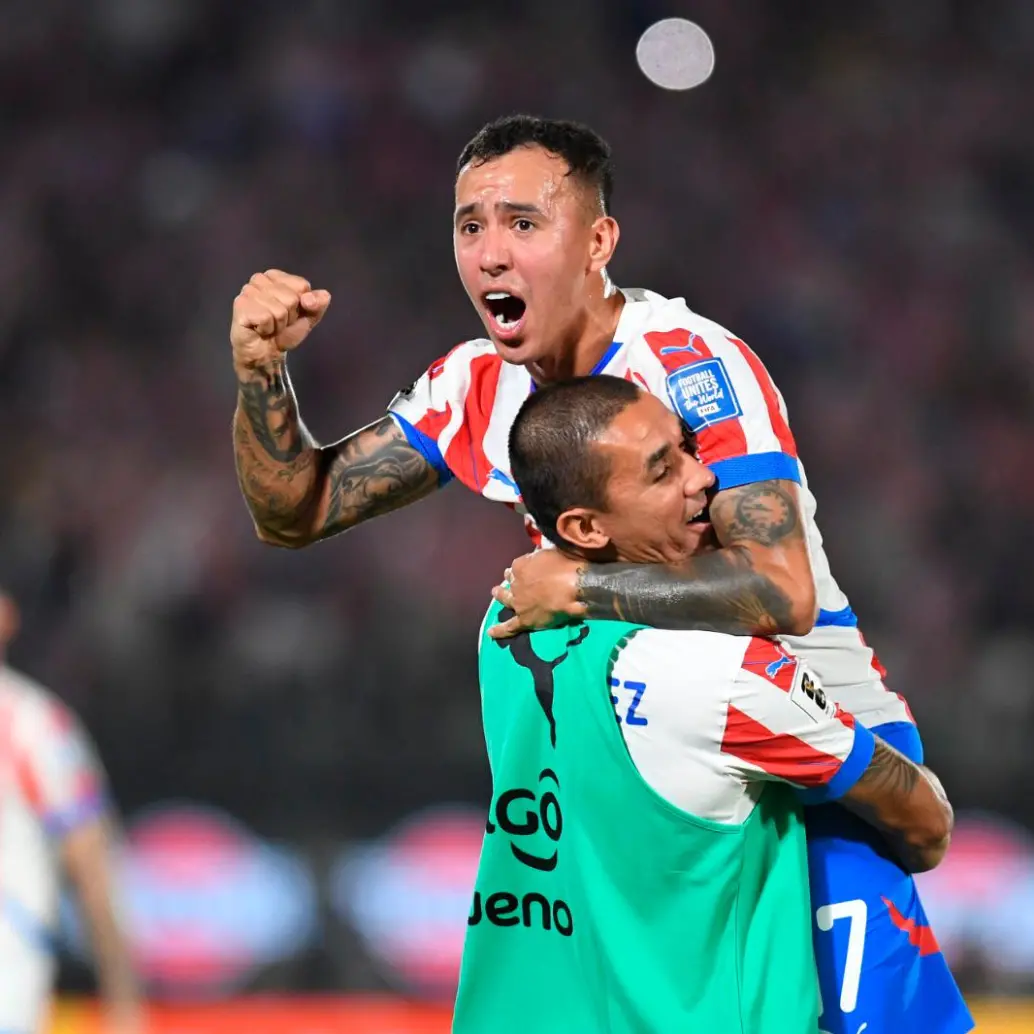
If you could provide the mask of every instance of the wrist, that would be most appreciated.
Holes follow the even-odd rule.
[[[248,387],[257,385],[269,389],[283,382],[285,370],[285,365],[282,359],[265,364],[258,365],[254,364],[248,365],[234,363],[234,373],[239,386]]]

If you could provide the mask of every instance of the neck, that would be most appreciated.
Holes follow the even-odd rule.
[[[552,355],[528,364],[528,369],[537,384],[542,385],[590,374],[612,343],[625,302],[624,294],[608,282],[608,288],[581,312],[577,321],[569,327],[560,346]]]

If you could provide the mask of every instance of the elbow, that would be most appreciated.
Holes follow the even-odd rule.
[[[808,555],[803,546],[797,552],[751,548],[749,562],[766,583],[766,595],[773,605],[768,608],[773,627],[762,630],[762,634],[779,634],[793,636],[806,636],[815,626],[819,611],[816,586]]]
[[[256,537],[264,544],[283,549],[297,550],[309,545],[314,539],[308,536],[292,531],[275,531],[257,524],[255,524]]]
[[[913,874],[933,870],[943,861],[950,845],[953,822],[953,814],[947,802],[943,802],[943,807],[938,808],[915,827],[909,839],[910,855],[910,863],[908,867]]]
[[[907,867],[911,874],[918,874],[930,871],[938,866],[943,860],[950,845],[950,834],[947,834],[944,838],[938,841],[931,841],[922,845],[913,845],[910,862]]]

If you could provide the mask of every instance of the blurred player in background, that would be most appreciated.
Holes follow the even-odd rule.
[[[459,155],[455,192],[454,247],[460,277],[488,335],[457,346],[393,401],[387,416],[331,445],[321,447],[303,426],[287,373],[285,356],[302,342],[326,311],[331,296],[300,277],[274,270],[253,276],[235,300],[230,336],[239,391],[233,432],[239,481],[261,539],[285,547],[302,547],[426,496],[455,477],[480,495],[524,512],[507,456],[508,428],[534,386],[582,375],[609,373],[633,381],[658,397],[697,434],[701,458],[717,477],[716,491],[699,518],[709,520],[721,548],[676,564],[589,563],[546,549],[516,563],[504,602],[517,614],[492,634],[508,634],[579,618],[617,618],[662,628],[710,630],[742,635],[780,635],[812,666],[835,701],[918,764],[923,761],[923,745],[905,700],[884,685],[884,671],[860,634],[849,602],[831,575],[782,397],[758,357],[740,340],[678,299],[615,287],[606,272],[620,234],[610,210],[612,168],[609,146],[589,128],[571,123],[514,116],[484,126]],[[929,928],[910,875],[891,858],[877,835],[840,808],[827,806],[809,811],[809,849],[816,923],[816,951],[826,1011],[821,1025],[832,1034],[876,1034],[921,1029],[932,1034],[962,1034],[973,1023]],[[536,546],[542,535],[526,520]]]
[[[711,1034],[803,1034],[817,1030],[818,1007],[803,810],[786,783],[839,799],[879,825],[911,868],[932,868],[946,852],[952,821],[951,807],[919,769],[828,700],[807,666],[772,638],[664,630],[611,620],[493,640],[482,630],[479,659],[483,722],[494,787],[464,950],[454,1021],[455,1034],[564,1034],[568,1032],[705,1031]],[[513,425],[509,451],[515,479],[539,528],[570,555],[643,563],[672,562],[714,547],[707,524],[689,519],[703,506],[715,476],[695,458],[692,438],[668,408],[630,382],[602,374],[546,387],[527,398]],[[528,989],[515,1008],[514,988]],[[497,602],[485,623],[501,615]]]
[[[0,590],[0,1031],[4,1034],[39,1034],[46,1029],[49,1002],[55,970],[54,944],[59,908],[61,876],[65,872],[73,884],[90,939],[110,1034],[136,1034],[143,1029],[142,1008],[127,941],[118,919],[112,870],[113,816],[106,792],[104,774],[87,737],[70,711],[51,693],[5,664],[5,648],[17,632],[19,617],[15,602]]]

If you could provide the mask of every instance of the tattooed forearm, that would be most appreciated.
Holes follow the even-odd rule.
[[[346,529],[372,517],[395,510],[428,494],[438,485],[438,473],[422,454],[412,447],[389,416],[343,441],[323,458],[329,490],[325,515],[318,530],[321,537]]]
[[[578,574],[578,600],[585,604],[589,618],[618,619],[663,628],[716,631],[732,634],[773,634],[791,626],[793,622],[792,604],[787,594],[769,579],[755,570],[749,550],[731,547],[696,557],[681,565],[585,564]]]
[[[922,776],[917,766],[904,756],[881,740],[877,739],[873,756],[868,767],[857,784],[859,790],[872,795],[907,795],[913,792]]]
[[[239,404],[250,425],[256,441],[271,459],[279,463],[289,463],[297,458],[305,447],[312,444],[299,420],[296,401],[285,367],[281,363],[268,377],[262,377],[239,384]]]
[[[283,545],[305,544],[298,532],[313,509],[318,496],[317,446],[300,421],[294,396],[283,364],[268,372],[238,383],[238,403],[234,421],[234,452],[239,485],[260,535],[264,540]]]
[[[296,401],[285,366],[281,363],[270,371],[239,382],[234,429],[234,449],[239,484],[261,538],[273,544],[292,547],[303,546],[346,529],[366,519],[397,508],[430,492],[438,483],[437,471],[408,442],[393,420],[387,416],[335,444],[320,448],[301,422]]]
[[[257,441],[247,419],[237,416],[234,427],[235,460],[240,488],[256,522],[269,534],[288,529],[297,522],[299,513],[313,497],[316,484],[316,451],[312,449],[302,453],[292,462],[285,464],[277,463]]]
[[[711,511],[712,519],[723,543],[749,541],[770,546],[802,538],[803,530],[795,498],[779,481],[769,480],[735,488],[719,493],[712,504]]]
[[[866,771],[842,799],[843,805],[880,830],[891,849],[905,868],[912,872],[924,872],[934,867],[942,860],[950,842],[953,820],[952,809],[938,784],[924,775],[920,767],[877,737],[874,752]]]

